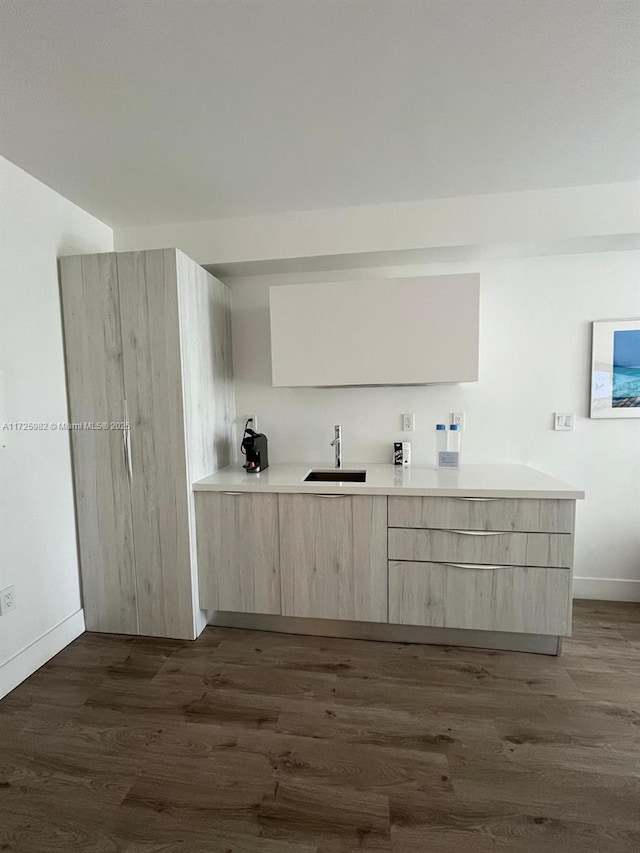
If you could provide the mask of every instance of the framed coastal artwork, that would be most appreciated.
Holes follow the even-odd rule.
[[[591,418],[640,418],[640,318],[626,320],[593,322],[591,392]]]

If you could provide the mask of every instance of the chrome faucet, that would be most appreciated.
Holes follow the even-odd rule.
[[[342,469],[342,461],[341,438],[341,425],[335,425],[334,429],[335,431],[335,435],[334,440],[330,443],[335,449],[335,469]]]

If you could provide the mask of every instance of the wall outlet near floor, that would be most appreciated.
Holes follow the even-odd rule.
[[[574,431],[575,413],[557,412],[554,415],[554,430],[559,431]]]
[[[403,413],[402,416],[402,431],[415,431],[415,413]]]
[[[463,432],[465,425],[465,416],[464,412],[455,412],[451,414],[451,424],[458,425]]]
[[[15,587],[13,585],[0,590],[0,615],[4,615],[6,613],[16,609]]]

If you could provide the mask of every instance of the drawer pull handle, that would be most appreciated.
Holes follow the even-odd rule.
[[[460,500],[470,502],[490,502],[498,500],[498,498],[494,498],[472,497],[462,497],[457,499]]]
[[[512,566],[500,565],[478,564],[469,563],[465,564],[457,563],[446,563],[443,565],[447,565],[456,568],[478,570],[485,570],[508,569],[513,568]]]
[[[223,494],[228,495],[235,496],[239,496],[243,495],[248,494],[248,492],[240,491],[224,491]]]
[[[496,536],[505,535],[508,531],[481,531],[459,530],[453,530],[450,532],[456,533],[461,535],[472,536]]]
[[[312,496],[322,498],[341,498],[348,497],[350,496],[345,494],[323,493],[312,493]]]

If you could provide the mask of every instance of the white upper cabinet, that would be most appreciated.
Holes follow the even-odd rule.
[[[451,275],[276,286],[270,288],[272,382],[274,386],[398,385],[478,381],[479,278],[477,274]]]

